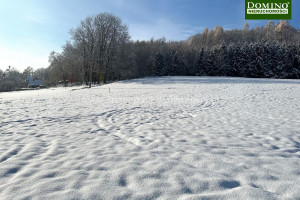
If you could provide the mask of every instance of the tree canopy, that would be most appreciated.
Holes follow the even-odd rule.
[[[9,71],[0,71],[0,83],[1,91],[12,90],[22,84],[25,76],[29,74],[43,80],[49,86],[64,82],[90,85],[95,83],[151,76],[230,76],[266,78],[287,78],[300,79],[300,31],[290,25],[288,21],[281,21],[276,24],[270,20],[265,26],[250,28],[249,24],[245,23],[242,29],[226,30],[221,26],[217,26],[213,29],[205,28],[202,33],[196,34],[183,41],[168,41],[164,38],[145,41],[131,41],[127,27],[120,18],[108,13],[101,13],[97,15],[88,17],[80,22],[78,26],[70,30],[70,38],[63,47],[62,52],[51,52],[49,58],[49,67],[36,70],[28,67],[22,74],[13,69]],[[12,83],[16,79],[20,80]]]

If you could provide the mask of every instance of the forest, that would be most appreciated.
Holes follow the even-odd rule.
[[[43,81],[45,86],[56,86],[60,84],[85,84],[90,86],[94,84],[104,84],[113,81],[154,76],[222,76],[263,78],[300,79],[300,31],[290,25],[288,21],[280,21],[276,23],[269,21],[265,26],[250,28],[247,22],[241,29],[227,30],[220,26],[211,29],[205,28],[202,33],[191,36],[183,41],[168,41],[164,38],[145,41],[131,41],[128,26],[124,24],[120,18],[108,13],[101,13],[97,15],[88,17],[80,22],[78,26],[70,30],[70,39],[62,46],[62,52],[51,52],[49,56],[49,67],[35,70],[31,67],[26,68],[22,73],[10,66],[6,71],[0,70],[0,91],[7,91],[16,90],[26,86],[25,77],[30,76]]]

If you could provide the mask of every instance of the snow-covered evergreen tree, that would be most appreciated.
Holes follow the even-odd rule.
[[[165,68],[164,58],[163,54],[160,52],[158,52],[155,56],[154,74],[156,76],[161,76],[164,74],[161,74],[165,71],[164,66]]]

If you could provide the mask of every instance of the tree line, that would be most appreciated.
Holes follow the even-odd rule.
[[[28,87],[26,79],[29,76],[34,78],[35,79],[44,80],[46,84],[49,79],[50,75],[49,72],[49,68],[40,68],[36,70],[35,70],[31,67],[27,67],[22,73],[20,72],[16,69],[14,67],[8,66],[6,70],[4,70],[4,71],[0,69],[0,92],[5,92],[9,91],[22,90],[20,89]]]
[[[132,41],[129,36],[128,27],[122,23],[121,19],[109,13],[102,13],[95,16],[91,16],[81,21],[79,25],[70,31],[70,38],[63,47],[62,52],[51,52],[49,58],[50,67],[30,72],[38,79],[42,79],[49,86],[61,83],[75,83],[86,84],[90,86],[94,83],[106,83],[110,81],[138,78],[149,76],[229,76],[266,78],[288,78],[299,79],[300,75],[300,31],[290,25],[288,21],[281,21],[276,24],[271,21],[264,26],[251,29],[246,22],[242,29],[224,30],[220,25],[212,29],[205,28],[202,33],[194,35],[183,41],[168,41],[164,38],[145,41]],[[27,68],[22,75],[27,74],[31,68]]]

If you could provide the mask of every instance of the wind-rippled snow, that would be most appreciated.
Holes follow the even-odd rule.
[[[279,80],[232,78],[188,77],[164,77],[132,80],[86,89],[80,87],[62,88],[6,93],[0,93],[0,199],[292,199],[300,199],[300,80]]]

